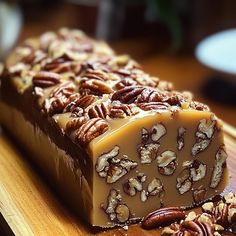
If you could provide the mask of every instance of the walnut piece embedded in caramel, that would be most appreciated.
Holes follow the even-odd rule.
[[[177,156],[176,155],[173,151],[169,150],[165,151],[160,155],[157,158],[157,163],[159,172],[163,175],[172,175],[176,169],[176,160]]]
[[[109,193],[109,195],[107,199],[107,203],[106,208],[103,203],[102,206],[102,207],[107,215],[108,215],[111,221],[118,223],[122,223],[127,222],[130,217],[130,210],[127,205],[122,203],[122,197],[118,191],[114,189],[111,189]]]
[[[227,152],[226,154],[224,146],[221,146],[216,154],[215,159],[215,164],[211,179],[210,187],[212,188],[216,188],[220,182],[222,178],[224,167],[224,166],[226,162],[227,156]]]
[[[158,149],[160,145],[155,143],[150,143],[140,147],[139,149],[139,153],[141,161],[142,164],[146,164],[150,163],[154,160],[156,159],[157,155]]]
[[[121,178],[125,175],[132,169],[133,169],[137,166],[137,162],[130,160],[125,156],[121,157],[118,157],[119,151],[119,147],[115,146],[112,150],[108,152],[103,154],[97,159],[96,166],[96,170],[99,176],[103,178],[106,178],[106,182],[111,184],[115,182]]]
[[[194,158],[198,153],[199,153],[205,150],[210,144],[214,134],[216,125],[216,121],[214,117],[211,117],[211,119],[204,119],[200,120],[200,122],[198,126],[198,129],[195,135],[196,135],[196,142],[193,146],[191,151]]]

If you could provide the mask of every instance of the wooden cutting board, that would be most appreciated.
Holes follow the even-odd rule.
[[[119,236],[126,235],[159,235],[158,230],[147,231],[142,229],[137,225],[131,225],[127,231],[123,229],[115,229],[104,231],[95,231],[84,224],[65,207],[63,205],[50,188],[43,182],[34,166],[27,161],[27,155],[19,149],[17,145],[3,132],[0,135],[0,222],[0,235],[17,235],[28,236],[35,235],[39,236],[90,235],[94,235],[104,236],[115,235]],[[229,155],[228,161],[228,165],[231,175],[230,185],[229,188],[236,192],[236,139],[226,135],[226,143]]]

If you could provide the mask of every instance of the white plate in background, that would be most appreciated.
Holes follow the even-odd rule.
[[[215,34],[206,38],[199,43],[196,48],[195,53],[196,56],[199,61],[205,65],[213,69],[227,73],[231,74],[236,75],[236,29],[229,29],[231,30],[226,30]]]
[[[0,59],[4,59],[4,58],[9,52],[13,46],[19,36],[22,24],[22,14],[20,8],[15,4],[13,4],[5,2],[0,1]]]

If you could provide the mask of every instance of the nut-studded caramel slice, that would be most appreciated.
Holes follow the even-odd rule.
[[[152,112],[123,119],[108,119],[109,128],[107,132],[92,141],[88,147],[92,157],[94,167],[93,188],[93,192],[99,192],[94,199],[94,206],[101,209],[94,213],[94,220],[99,219],[100,224],[104,224],[108,218],[115,224],[120,223],[117,218],[113,222],[107,210],[99,207],[108,204],[110,191],[114,189],[118,191],[122,201],[129,209],[130,214],[128,222],[134,218],[141,218],[148,213],[158,208],[172,206],[184,207],[197,205],[205,200],[210,198],[223,191],[227,183],[226,154],[223,144],[223,135],[221,129],[221,122],[210,112],[206,111],[184,110],[180,110],[177,112],[168,111]],[[207,147],[201,144],[207,140]],[[197,147],[198,151],[193,153],[192,150]]]
[[[143,218],[147,213],[162,207],[175,206],[190,206],[198,204],[223,191],[227,183],[226,152],[224,145],[221,123],[206,105],[194,101],[191,93],[175,91],[171,83],[156,78],[143,71],[140,65],[127,55],[117,55],[103,42],[99,42],[89,38],[80,31],[76,30],[61,29],[57,32],[48,32],[33,40],[27,40],[12,53],[0,73],[0,112],[1,123],[31,152],[32,158],[41,168],[73,208],[92,225],[104,227],[127,224]]]

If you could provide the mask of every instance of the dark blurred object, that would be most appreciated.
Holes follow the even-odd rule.
[[[127,18],[127,12],[130,7],[134,10],[141,6],[144,10],[145,3],[146,5],[147,0],[91,0],[68,0],[66,1],[81,5],[88,6],[97,7],[97,11],[98,11],[97,15],[96,28],[96,37],[99,39],[103,39],[108,40],[113,39],[117,39],[121,37],[125,22]],[[140,18],[136,14],[136,19]],[[144,12],[142,14],[144,17]]]
[[[192,48],[196,46],[199,41],[207,36],[219,31],[221,31],[225,29],[234,28],[236,27],[236,0],[216,0],[212,1],[200,0],[195,0],[193,1],[189,1],[190,5],[189,14],[189,22],[185,22],[187,27],[186,38],[187,38],[188,46]]]
[[[167,28],[169,32],[171,37],[172,46],[175,50],[181,47],[186,51],[192,51],[199,41],[207,36],[212,34],[223,30],[232,28],[236,28],[236,0],[217,0],[213,1],[199,0],[190,0],[192,1],[184,0],[149,0],[149,2],[155,2],[156,8],[156,19],[164,23]]]
[[[155,1],[157,9],[157,15],[160,21],[162,21],[167,27],[170,33],[172,41],[172,45],[175,48],[179,48],[180,46],[186,51],[191,51],[197,44],[201,40],[207,36],[220,31],[231,28],[236,28],[236,0],[217,0],[213,1],[199,0],[194,0],[190,1],[186,0],[148,0],[151,1]]]
[[[217,0],[213,1],[199,0],[124,0],[20,0],[16,1],[21,5],[24,15],[25,23],[28,27],[24,32],[24,36],[37,35],[48,30],[55,30],[63,26],[74,28],[78,28],[93,36],[107,40],[114,39],[141,37],[152,38],[156,40],[156,44],[152,48],[160,47],[166,49],[167,47],[178,48],[188,52],[193,50],[197,43],[208,35],[228,28],[236,27],[236,0]],[[164,45],[159,45],[159,40],[166,43]]]
[[[178,1],[176,0],[148,0],[146,15],[146,20],[149,21],[154,22],[152,21],[157,21],[161,23],[166,27],[170,37],[171,41],[171,49],[174,50],[178,49],[182,46],[183,42],[183,29],[182,14],[186,14],[186,8],[188,4],[187,0]]]
[[[202,88],[202,92],[204,96],[215,101],[229,105],[236,105],[236,83],[234,82],[230,79],[224,76],[217,75],[208,79]]]
[[[181,47],[182,43],[183,33],[183,27],[180,18],[180,7],[187,4],[186,1],[181,1],[182,3],[180,6],[180,1],[170,0],[149,0],[149,2],[154,1],[157,9],[157,14],[158,16],[166,25],[167,26],[171,36],[171,46],[173,50],[175,50]]]

